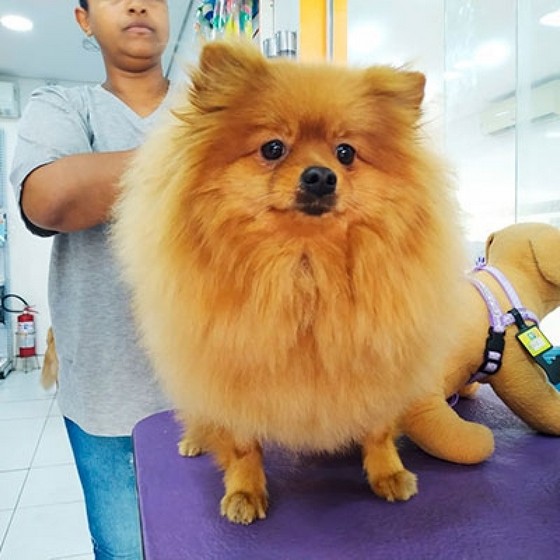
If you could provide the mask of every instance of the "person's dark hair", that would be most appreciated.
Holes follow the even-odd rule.
[[[88,0],[79,0],[79,4],[83,9],[88,10]]]

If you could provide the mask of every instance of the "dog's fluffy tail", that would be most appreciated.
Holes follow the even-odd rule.
[[[41,385],[47,390],[57,383],[59,366],[54,337],[51,326],[49,327],[47,335],[47,346],[42,367],[41,376]]]

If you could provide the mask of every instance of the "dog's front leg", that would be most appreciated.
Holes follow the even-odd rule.
[[[372,434],[366,437],[363,443],[363,463],[370,486],[375,494],[391,502],[396,500],[403,501],[407,500],[417,493],[417,476],[404,468],[395,445],[395,433],[391,430],[387,430],[381,433]]]
[[[268,499],[266,487],[266,479],[263,466],[263,456],[261,446],[255,442],[244,444],[238,444],[228,432],[220,430],[220,436],[212,451],[219,465],[224,471],[225,494],[221,501],[221,514],[234,523],[247,524],[252,523],[255,519],[265,519],[268,505]]]
[[[186,414],[183,418],[183,423],[186,427],[182,438],[178,446],[180,455],[193,457],[202,453],[209,452],[224,473],[225,494],[221,502],[221,514],[234,523],[248,524],[257,519],[265,519],[268,505],[265,474],[263,467],[263,456],[261,447],[256,441],[243,444],[238,443],[230,432],[226,429],[190,418]]]
[[[178,448],[179,454],[185,457],[196,457],[209,451],[212,445],[212,441],[215,437],[215,429],[210,425],[198,422],[192,419],[187,420],[187,415],[181,415],[181,412],[177,412],[178,416],[182,423],[184,428],[182,437],[178,444]]]

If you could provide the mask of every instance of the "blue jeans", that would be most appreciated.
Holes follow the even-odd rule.
[[[89,528],[96,560],[139,560],[143,559],[136,481],[133,461],[132,438],[127,436],[119,437],[94,436],[85,432],[76,424],[67,418],[64,419],[84,494]]]

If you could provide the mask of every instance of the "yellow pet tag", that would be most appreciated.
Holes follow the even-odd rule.
[[[533,358],[552,348],[552,344],[550,342],[535,324],[526,330],[519,332],[516,336],[520,342]]]

